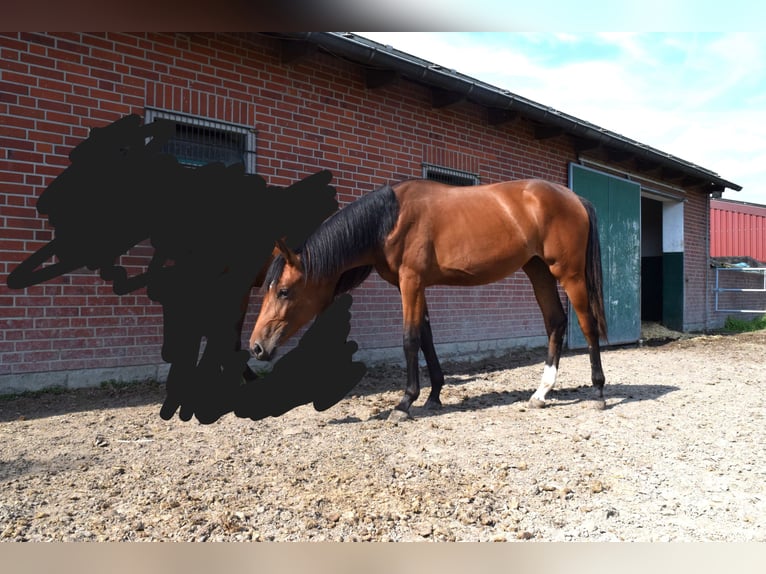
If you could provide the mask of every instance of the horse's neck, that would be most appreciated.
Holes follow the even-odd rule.
[[[335,241],[340,238],[335,237],[328,241],[324,242],[320,245],[315,244],[312,248],[308,249],[308,255],[310,259],[313,253],[315,254],[319,252],[323,254],[321,257],[317,257],[311,266],[314,270],[315,276],[324,278],[331,281],[336,281],[344,274],[356,268],[374,265],[376,261],[375,252],[376,247],[371,247],[355,253],[339,245]],[[341,253],[345,254],[339,259],[334,259],[334,257],[327,257],[328,253],[336,254]]]
[[[374,265],[376,261],[373,248],[369,250],[349,259],[342,267],[340,274],[342,274],[352,269],[360,267],[370,266]]]

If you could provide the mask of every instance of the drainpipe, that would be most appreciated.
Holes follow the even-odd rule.
[[[709,330],[710,326],[709,294],[710,290],[710,261],[711,263],[710,254],[710,198],[706,193],[706,208],[705,219],[706,223],[705,244],[705,258],[706,262],[705,271],[705,315],[704,330],[706,334]]]

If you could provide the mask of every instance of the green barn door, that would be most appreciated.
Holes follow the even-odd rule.
[[[607,322],[609,344],[615,344],[635,342],[640,338],[641,318],[640,300],[640,184],[612,176],[574,164],[570,164],[570,187],[577,194],[590,200],[596,208],[601,245],[604,292],[604,302]],[[568,347],[581,348],[588,346],[570,303],[569,316]]]

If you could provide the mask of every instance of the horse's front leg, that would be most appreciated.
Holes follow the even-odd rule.
[[[407,381],[404,396],[391,414],[391,418],[397,419],[408,418],[411,405],[418,397],[420,392],[418,358],[418,354],[421,343],[421,327],[425,310],[425,303],[424,290],[421,285],[418,277],[404,274],[400,280],[400,290],[402,299],[403,317],[403,345],[407,374]]]
[[[419,377],[418,356],[420,344],[419,329],[407,329],[404,334],[403,343],[407,373],[407,380],[405,388],[404,396],[391,414],[391,418],[409,418],[409,410],[411,406],[417,399],[420,393]]]
[[[420,333],[421,337],[420,346],[425,358],[431,383],[431,391],[425,405],[426,409],[437,409],[441,407],[440,393],[444,383],[444,375],[442,370],[434,347],[433,338],[428,310],[426,305]]]
[[[241,301],[239,319],[235,328],[236,337],[234,351],[238,352],[242,350],[242,346],[241,341],[242,331],[246,317],[249,304],[250,294],[250,288],[243,297]],[[253,381],[259,378],[257,374],[252,370],[248,364],[245,364],[244,370],[242,374],[244,381],[247,382]]]

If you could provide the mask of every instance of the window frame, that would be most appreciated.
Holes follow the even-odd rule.
[[[144,125],[148,125],[159,119],[173,121],[176,125],[186,126],[192,128],[200,128],[220,132],[224,134],[240,136],[243,144],[242,159],[246,174],[256,175],[257,142],[255,130],[251,127],[239,124],[206,118],[199,116],[155,108],[145,107]],[[191,167],[198,167],[205,164],[200,162],[189,161],[171,154],[177,159],[180,164]],[[213,161],[205,163],[213,163]]]
[[[445,183],[449,185],[460,186],[468,186],[479,185],[481,181],[478,174],[435,164],[422,163],[422,175],[423,179]],[[452,181],[446,181],[432,177],[435,174],[440,175],[444,178],[454,178],[465,181],[463,183]]]

